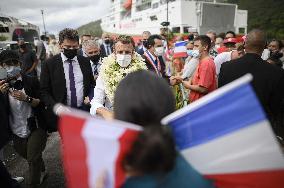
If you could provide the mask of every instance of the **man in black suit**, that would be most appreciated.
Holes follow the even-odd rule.
[[[261,55],[264,49],[266,41],[265,33],[260,30],[253,30],[247,35],[245,43],[245,48],[246,54],[242,57],[222,64],[220,71],[219,78],[219,88],[226,84],[242,76],[247,73],[251,73],[253,77],[252,85],[272,125],[274,132],[279,136],[283,137],[284,135],[283,115],[284,91],[284,71],[266,62],[261,59]]]
[[[42,100],[45,104],[51,121],[50,124],[53,124],[55,132],[57,119],[52,112],[53,108],[56,103],[61,103],[70,107],[85,110],[89,110],[83,103],[84,99],[89,93],[91,88],[93,88],[95,84],[90,63],[89,60],[82,56],[76,54],[79,47],[79,37],[77,31],[72,29],[66,28],[59,33],[59,44],[62,51],[60,54],[54,56],[46,61],[43,66],[41,74],[41,96]],[[56,110],[56,114],[60,113],[62,110],[66,110],[63,106],[59,106]]]
[[[159,35],[151,35],[145,44],[146,50],[145,50],[143,55],[142,56],[145,60],[148,70],[152,71],[158,75],[159,77],[163,77],[167,79],[168,81],[168,76],[165,75],[165,64],[163,59],[164,49],[162,39],[163,38]]]
[[[101,51],[101,55],[102,59],[103,57],[107,57],[109,55],[113,52],[113,43],[111,39],[109,34],[105,33],[104,34],[103,32],[102,37],[103,42],[100,47]]]

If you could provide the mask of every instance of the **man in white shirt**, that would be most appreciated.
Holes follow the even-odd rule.
[[[220,72],[221,65],[225,62],[242,57],[244,54],[244,46],[242,45],[238,45],[237,48],[232,50],[228,52],[223,52],[220,54],[218,54],[214,60],[215,65],[216,69],[216,75],[218,76]]]
[[[141,56],[134,51],[134,43],[133,39],[129,36],[121,35],[117,39],[114,45],[115,50],[113,54],[103,59],[103,61],[99,75],[96,81],[96,86],[94,90],[94,97],[91,102],[91,106],[90,113],[92,115],[97,115],[102,117],[106,119],[111,119],[113,116],[112,110],[114,95],[116,89],[120,81],[128,74],[135,71],[143,69],[147,69],[144,61]]]

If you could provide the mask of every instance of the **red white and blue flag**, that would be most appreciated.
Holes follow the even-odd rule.
[[[176,58],[180,58],[189,56],[187,54],[187,47],[186,49],[187,42],[185,41],[179,41],[175,43],[174,52],[173,57]]]
[[[133,142],[136,138],[140,129],[140,127],[128,124],[128,123],[116,121],[106,121],[94,118],[76,111],[71,111],[71,113],[65,113],[60,116],[60,133],[62,140],[64,170],[67,181],[67,188],[85,188],[94,187],[102,176],[104,176],[105,182],[105,188],[118,188],[122,186],[126,177],[122,165],[122,161],[126,152],[130,149]]]
[[[251,76],[245,76],[205,96],[199,100],[180,110],[168,116],[162,120],[162,124],[167,124],[172,127],[174,136],[176,140],[177,147],[191,165],[203,175],[215,181],[216,187],[227,188],[247,187],[258,188],[280,188],[284,187],[284,157],[274,135],[267,119],[249,83]],[[122,186],[126,176],[122,166],[122,161],[125,155],[129,150],[140,131],[141,127],[123,122],[115,121],[107,121],[91,117],[87,114],[83,114],[76,111],[71,110],[71,112],[60,114],[60,133],[62,140],[63,157],[65,173],[67,181],[68,188],[83,188],[94,187],[101,175],[105,175],[106,188],[117,188]]]
[[[251,79],[251,75],[247,75],[217,90],[184,108],[164,118],[161,123],[170,125],[173,131],[177,146],[180,151],[190,164],[202,174],[209,178],[215,180],[216,186],[223,188],[249,187],[266,188],[284,188],[284,157],[274,135],[270,125],[250,84]]]

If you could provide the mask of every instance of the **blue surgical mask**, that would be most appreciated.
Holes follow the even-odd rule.
[[[187,55],[192,57],[193,50],[187,50]]]
[[[192,57],[197,58],[201,57],[200,56],[200,54],[199,50],[193,50],[192,55]]]
[[[18,66],[11,66],[7,68],[6,67],[8,77],[13,77],[19,75],[21,72],[21,68]]]

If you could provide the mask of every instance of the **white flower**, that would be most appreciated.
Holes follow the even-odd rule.
[[[115,55],[113,54],[112,54],[107,57],[103,58],[102,63],[101,69],[99,74],[101,75],[103,80],[105,84],[105,92],[111,103],[113,104],[114,94],[119,83],[126,75],[132,72],[134,72],[138,70],[147,69],[146,65],[143,58],[137,53],[135,52],[133,56],[132,60],[130,64],[127,68],[121,68],[115,59]]]

